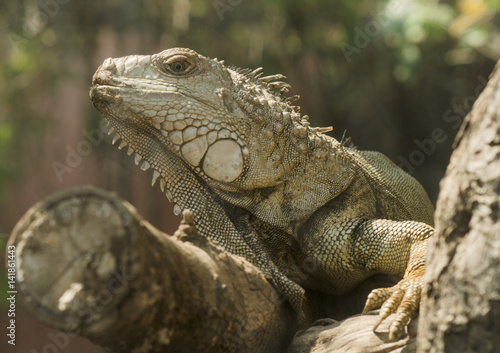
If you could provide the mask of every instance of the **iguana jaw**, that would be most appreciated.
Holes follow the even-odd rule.
[[[126,113],[121,113],[119,117],[111,107],[123,104],[120,93],[124,91],[112,86],[100,85],[94,85],[89,92],[94,105],[105,117],[111,127],[109,134],[113,134],[113,144],[120,140],[118,147],[120,150],[128,146],[127,154],[130,155],[134,154],[134,161],[136,165],[140,165],[141,170],[145,171],[151,169],[153,170],[152,181],[152,187],[159,180],[160,189],[170,201],[175,203],[174,210],[175,214],[181,214],[181,207],[178,203],[179,199],[174,190],[175,186],[168,182],[170,173],[172,166],[169,160],[178,159],[167,147],[170,142],[166,138],[150,127],[145,124],[137,125],[134,117]]]

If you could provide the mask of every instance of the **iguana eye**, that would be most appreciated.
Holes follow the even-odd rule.
[[[169,64],[170,70],[174,72],[179,73],[185,71],[187,67],[186,63],[182,61],[176,61],[176,62]]]
[[[188,73],[192,69],[192,65],[186,57],[182,56],[176,56],[166,60],[163,66],[166,72],[172,74],[176,75],[180,75]]]

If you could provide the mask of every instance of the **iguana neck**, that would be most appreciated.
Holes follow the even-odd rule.
[[[352,159],[343,146],[337,140],[309,127],[306,121],[291,118],[276,130],[276,119],[255,124],[252,135],[248,140],[254,144],[247,147],[265,157],[254,160],[247,160],[248,166],[247,174],[238,185],[212,182],[211,185],[218,195],[229,203],[244,208],[257,217],[295,236],[299,227],[315,212],[322,206],[343,192],[351,184],[356,172]],[[285,112],[284,116],[288,118],[289,114]]]

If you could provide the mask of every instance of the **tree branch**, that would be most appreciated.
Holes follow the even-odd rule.
[[[58,193],[32,207],[16,226],[11,236],[9,245],[15,245],[17,250],[17,276],[19,295],[25,306],[37,319],[60,330],[81,335],[114,352],[233,352],[279,352],[288,344],[295,330],[295,315],[257,268],[242,258],[229,254],[198,235],[190,222],[190,214],[186,213],[182,224],[174,237],[164,234],[142,219],[131,205],[104,191],[85,187]]]

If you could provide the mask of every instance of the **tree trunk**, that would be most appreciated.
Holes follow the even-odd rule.
[[[500,352],[500,181],[500,61],[496,67],[487,86],[464,121],[455,142],[455,147],[445,176],[440,185],[441,189],[436,210],[436,235],[429,244],[428,253],[426,302],[423,306],[420,321],[418,336],[418,352]]]
[[[116,198],[113,194],[92,188],[78,188],[54,195],[30,209],[13,230],[9,244],[17,247],[16,266],[18,294],[27,309],[39,320],[70,335],[77,334],[88,338],[93,342],[114,352],[278,352],[286,348],[294,332],[295,315],[257,268],[240,257],[230,255],[198,235],[190,222],[192,215],[186,211],[182,225],[173,237],[164,234],[142,219],[131,205]]]

